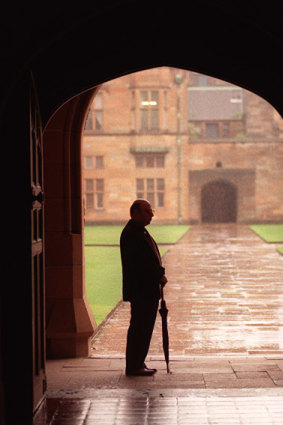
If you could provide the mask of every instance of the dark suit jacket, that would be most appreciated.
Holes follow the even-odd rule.
[[[165,274],[165,270],[160,264],[159,260],[145,229],[145,228],[139,225],[132,220],[129,221],[122,231],[120,239],[120,244],[123,278],[123,301],[130,301],[144,299],[160,298],[160,289],[159,285],[161,277]],[[157,250],[159,249],[155,243]]]

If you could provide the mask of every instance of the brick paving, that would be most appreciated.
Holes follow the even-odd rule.
[[[276,252],[274,245],[265,243],[245,226],[229,225],[213,225],[209,226],[193,226],[177,245],[171,247],[164,259],[169,281],[165,292],[169,313],[170,357],[171,374],[167,374],[163,358],[161,335],[161,319],[157,320],[147,364],[159,370],[153,377],[126,377],[124,373],[124,356],[126,336],[129,320],[129,303],[122,303],[94,337],[91,358],[54,360],[47,363],[48,388],[47,404],[39,413],[34,422],[35,425],[54,425],[143,424],[197,425],[228,424],[283,425],[283,342],[282,320],[283,288],[281,283],[283,267],[283,257]]]

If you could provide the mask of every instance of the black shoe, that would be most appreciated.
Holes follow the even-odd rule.
[[[153,368],[148,368],[145,364],[144,367],[145,369],[153,372],[154,375],[157,371],[157,369]]]
[[[129,376],[152,376],[155,372],[156,371],[155,369],[142,368],[132,371],[130,371],[126,370],[126,375]]]

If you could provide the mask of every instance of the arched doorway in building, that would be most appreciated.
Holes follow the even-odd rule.
[[[220,223],[237,222],[237,188],[233,185],[231,183],[220,180],[210,182],[203,186],[201,193],[201,214],[202,222],[207,223]]]
[[[81,175],[81,133],[90,103],[96,92],[96,88],[81,93],[65,102],[54,114],[50,119],[44,129],[43,152],[45,192],[45,242],[46,264],[45,272],[46,280],[46,314],[47,350],[48,357],[83,357],[88,355],[90,344],[90,339],[96,326],[85,295],[83,244],[83,227]],[[214,220],[210,217],[210,222],[219,222],[236,221],[237,215],[237,191],[235,186],[227,181],[219,179],[219,175],[212,180],[210,174],[205,170],[206,179],[210,176],[210,181],[206,183],[201,192],[202,205],[205,200],[208,209],[212,215],[213,207],[218,205],[218,213],[214,208]],[[226,217],[219,216],[219,210],[226,210]],[[231,175],[236,173],[228,170]]]
[[[1,351],[1,374],[5,370],[5,378],[1,382],[1,396],[8,418],[6,424],[26,423],[33,413],[32,394],[35,385],[32,379],[33,358],[32,353],[33,338],[31,304],[37,286],[32,286],[30,259],[31,235],[30,207],[32,198],[30,188],[30,127],[28,117],[29,89],[27,69],[33,69],[39,96],[40,113],[45,131],[48,125],[49,149],[43,155],[45,174],[50,178],[45,180],[46,233],[43,241],[46,257],[46,296],[49,300],[47,316],[52,348],[62,356],[66,355],[66,345],[73,356],[79,356],[87,350],[87,340],[93,329],[85,304],[82,271],[82,243],[80,219],[80,184],[76,154],[79,148],[77,141],[81,121],[76,112],[83,113],[85,109],[77,95],[114,77],[149,66],[171,63],[186,68],[192,68],[236,82],[262,95],[282,112],[282,98],[280,91],[281,73],[277,55],[270,52],[280,50],[280,38],[275,30],[280,27],[273,22],[281,13],[274,14],[274,7],[269,8],[271,26],[268,36],[260,14],[250,13],[249,9],[241,16],[235,8],[217,6],[208,2],[200,2],[193,5],[194,16],[203,18],[203,3],[206,9],[206,23],[212,30],[210,39],[199,33],[199,18],[188,28],[184,14],[184,25],[180,25],[180,14],[178,8],[164,7],[160,18],[160,4],[149,4],[150,8],[135,3],[111,1],[104,5],[76,8],[68,7],[68,13],[46,8],[38,25],[38,13],[32,4],[27,6],[27,13],[20,15],[21,10],[7,15],[6,24],[15,20],[25,24],[25,37],[20,24],[13,32],[13,37],[6,37],[7,25],[3,26],[6,48],[2,51],[5,58],[4,99],[1,110],[1,132],[3,140],[10,141],[3,144],[3,158],[13,158],[13,171],[9,176],[9,184],[3,184],[3,197],[8,205],[15,205],[15,194],[11,187],[17,187],[18,208],[5,208],[4,223],[11,223],[14,217],[17,226],[5,225],[5,259],[10,267],[1,290],[2,299],[1,316],[5,325],[1,330],[1,347],[3,340],[5,349]],[[152,42],[148,43],[144,35],[144,22],[148,22],[151,29]],[[21,395],[21,405],[18,399],[18,381],[26,389]],[[175,21],[183,31],[175,31],[177,38],[173,36],[172,25]],[[266,61],[268,67],[259,66],[263,53],[267,51]],[[105,27],[118,36],[104,37]],[[183,55],[187,48],[188,40],[192,41],[189,55]],[[16,339],[10,329],[20,329]],[[18,292],[15,297],[15,286],[10,284],[13,278],[16,283]],[[18,361],[18,347],[21,347],[21,362]],[[18,421],[10,420],[14,413],[18,416]],[[2,393],[2,382],[9,385]],[[165,33],[166,43],[159,42]],[[39,290],[45,295],[43,283]],[[17,111],[17,125],[15,125],[15,111]],[[237,67],[231,58],[237,58]],[[93,60],[89,52],[94,52]],[[43,150],[48,145],[43,142]]]

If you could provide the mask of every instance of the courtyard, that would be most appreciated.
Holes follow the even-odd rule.
[[[168,318],[171,374],[167,374],[162,350],[161,329],[161,319],[157,318],[147,365],[158,368],[158,372],[152,377],[126,377],[124,373],[124,357],[127,327],[129,322],[129,303],[120,303],[109,319],[103,324],[93,338],[90,358],[51,360],[47,362],[48,386],[48,401],[46,414],[55,418],[53,424],[63,424],[62,420],[72,413],[73,424],[195,424],[283,424],[283,319],[282,306],[283,290],[281,284],[283,258],[276,250],[276,246],[265,242],[245,225],[227,224],[193,226],[163,257],[169,282],[166,287],[165,295],[169,311]],[[45,424],[44,419],[38,417],[36,424]],[[74,415],[74,411],[78,413],[77,420]]]

